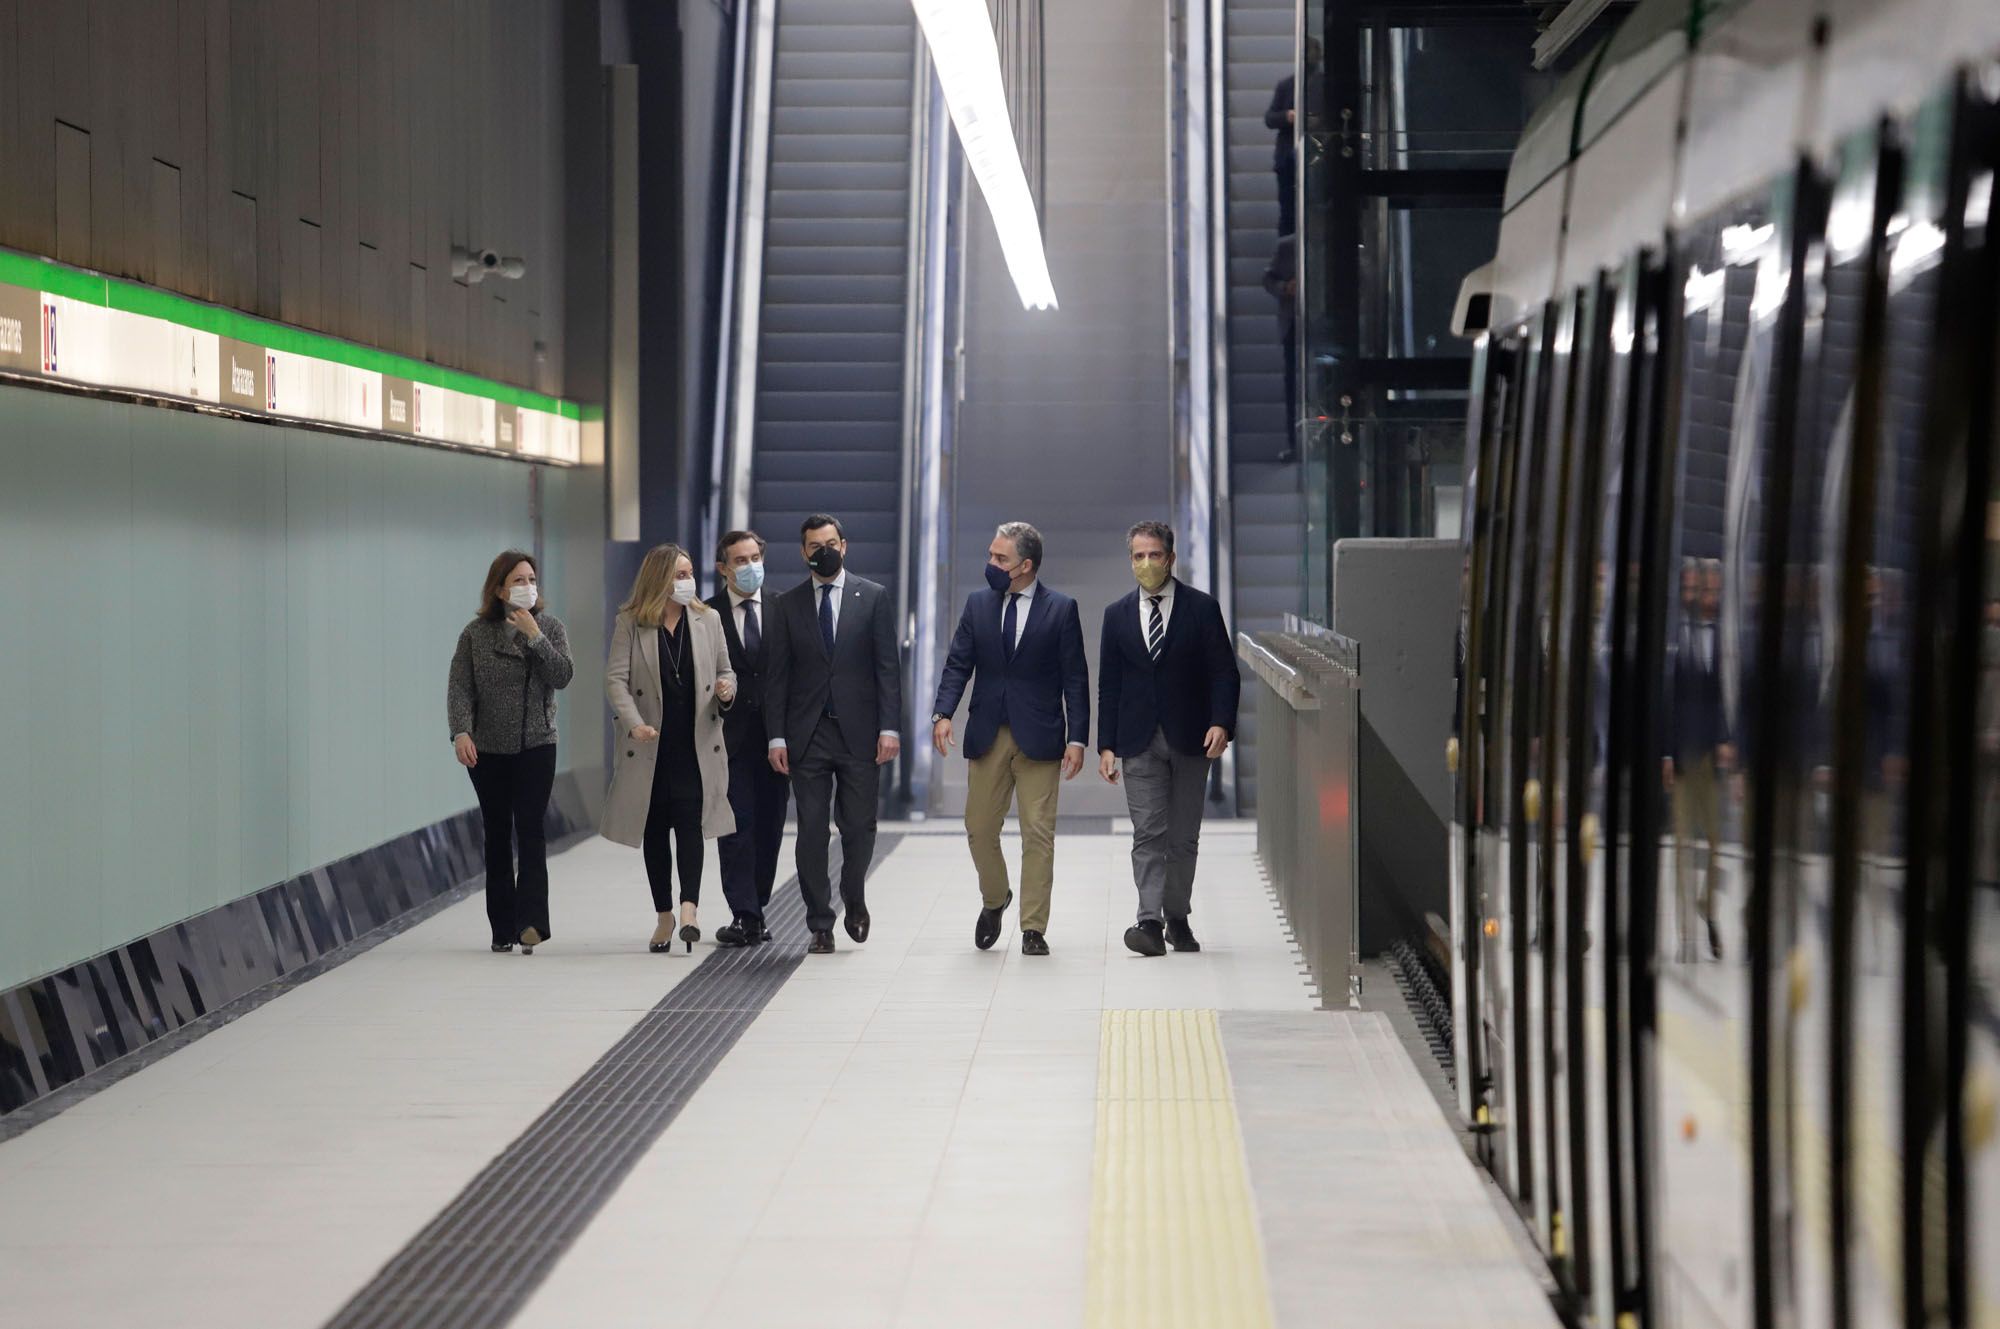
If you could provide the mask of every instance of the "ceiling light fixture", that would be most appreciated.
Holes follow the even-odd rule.
[[[924,34],[953,121],[996,226],[1001,248],[1025,309],[1054,309],[1058,304],[1044,253],[1040,228],[1008,114],[995,39],[985,0],[910,0]]]

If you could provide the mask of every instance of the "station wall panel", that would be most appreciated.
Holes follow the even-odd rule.
[[[491,458],[29,389],[0,388],[0,621],[7,665],[0,734],[0,990],[473,807],[472,787],[451,754],[444,715],[445,674],[458,633],[471,616],[487,561],[510,543],[532,548],[539,514],[548,602],[570,630],[577,677],[561,701],[562,768],[580,773],[594,810],[604,759],[601,468],[554,471]]]

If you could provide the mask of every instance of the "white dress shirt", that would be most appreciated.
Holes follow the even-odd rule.
[[[1018,594],[1020,598],[1015,608],[1016,622],[1014,645],[1018,646],[1027,626],[1032,603],[1038,588],[1038,580],[1033,580],[1018,592],[1003,593],[1001,599],[1002,604],[1000,624],[1004,630],[1007,603],[1009,595]]]
[[[837,640],[840,615],[848,573],[844,567],[831,581],[822,580],[815,573],[811,578],[813,593],[813,622],[817,630],[820,602],[826,598],[829,602],[833,629]],[[767,749],[780,749],[789,747],[784,737],[776,737],[769,740]],[[878,737],[898,738],[899,730],[886,728],[879,731]],[[829,598],[823,588],[829,586],[835,589]],[[780,716],[778,723],[783,723]]]
[[[1157,593],[1161,598],[1159,604],[1162,627],[1162,641],[1170,623],[1175,597],[1176,579],[1170,576]],[[1139,616],[1139,633],[1142,644],[1147,641],[1151,617],[1151,599],[1154,594],[1141,586],[1138,608]]]
[[[734,612],[735,624],[738,630],[738,639],[742,640],[747,623],[747,617],[744,611],[744,606],[749,603],[756,603],[760,632],[760,639],[768,627],[761,590],[750,596],[742,596],[731,582],[727,587],[730,603]]]

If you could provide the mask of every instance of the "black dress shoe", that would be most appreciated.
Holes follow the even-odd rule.
[[[1187,919],[1169,919],[1166,926],[1166,935],[1175,951],[1184,952],[1199,952],[1203,948],[1192,932]]]
[[[982,950],[989,949],[997,939],[1001,931],[1004,913],[1013,900],[1013,894],[1010,889],[1007,899],[997,908],[982,908],[977,919],[975,930],[975,946]]]
[[[1043,933],[1035,930],[1024,930],[1022,934],[1022,943],[1021,947],[1023,955],[1048,956],[1050,951]]]
[[[510,953],[514,948],[513,943],[507,942],[496,941],[491,943],[491,951],[494,953]]]
[[[760,916],[756,921],[759,934],[758,939],[760,943],[768,943],[772,941],[772,934],[768,926]]]
[[[715,940],[718,946],[731,948],[755,945],[758,939],[756,926],[739,918],[718,929],[715,935]]]
[[[1124,943],[1128,949],[1141,956],[1154,957],[1163,956],[1166,951],[1162,924],[1157,920],[1148,919],[1142,921],[1127,929],[1124,935]]]
[[[871,919],[865,906],[853,906],[844,910],[843,921],[845,929],[852,940],[858,944],[866,942],[869,935]]]
[[[811,934],[811,939],[807,949],[809,954],[830,954],[834,953],[833,937],[831,931],[816,931]]]

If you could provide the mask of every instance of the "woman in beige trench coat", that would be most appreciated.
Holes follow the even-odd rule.
[[[705,841],[733,832],[722,716],[735,697],[735,680],[719,615],[698,599],[690,555],[670,543],[650,550],[616,619],[609,644],[605,690],[618,724],[612,778],[601,829],[607,840],[642,848],[658,920],[648,950],[669,953],[674,933],[673,873],[680,876],[680,937],[689,951],[700,936],[697,914]]]

